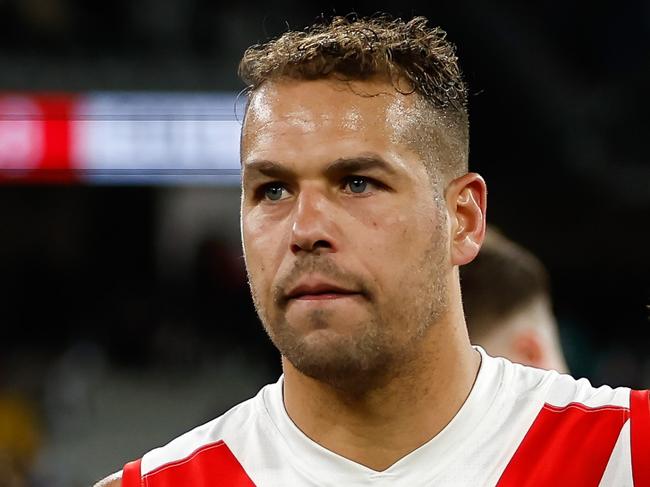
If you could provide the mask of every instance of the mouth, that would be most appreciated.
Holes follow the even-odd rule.
[[[291,290],[287,295],[287,300],[310,301],[342,299],[360,295],[359,292],[323,282],[313,282],[311,283],[305,283],[298,286]]]
[[[330,300],[346,298],[351,296],[358,295],[358,293],[343,293],[325,292],[327,293],[313,294],[306,294],[293,298],[289,298],[301,301],[306,300]]]

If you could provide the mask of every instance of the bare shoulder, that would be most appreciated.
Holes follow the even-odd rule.
[[[116,473],[109,476],[95,484],[94,487],[121,487],[122,485],[121,479],[122,475],[122,471]]]

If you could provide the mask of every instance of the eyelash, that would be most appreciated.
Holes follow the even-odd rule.
[[[384,189],[387,187],[375,179],[366,176],[356,175],[351,175],[343,178],[341,182],[341,187],[345,187],[355,179],[362,179],[373,186],[380,189]],[[257,188],[255,192],[255,196],[257,200],[264,200],[266,190],[272,187],[276,187],[280,186],[286,190],[287,188],[286,184],[280,181],[272,181],[267,183],[263,184]],[[368,194],[366,193],[355,193],[358,194]]]

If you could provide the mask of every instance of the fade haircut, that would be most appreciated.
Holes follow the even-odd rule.
[[[536,299],[543,298],[550,304],[550,289],[548,273],[540,260],[529,251],[507,238],[494,228],[488,228],[484,242],[478,256],[470,263],[460,268],[460,278],[464,310],[471,340],[484,338],[513,314],[523,309]]]
[[[425,17],[416,17],[407,22],[384,15],[362,18],[351,15],[344,17],[339,16],[315,24],[301,31],[289,31],[277,38],[264,43],[251,46],[245,52],[239,66],[239,75],[252,93],[266,81],[281,79],[312,80],[332,77],[344,81],[361,81],[377,77],[389,79],[396,91],[406,95],[417,94],[415,118],[405,136],[406,144],[420,155],[434,181],[443,183],[467,173],[469,137],[467,106],[467,89],[459,67],[454,45],[447,41],[445,32],[438,27],[429,27]]]

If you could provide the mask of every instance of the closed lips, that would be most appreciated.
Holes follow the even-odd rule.
[[[290,299],[297,299],[304,296],[314,296],[328,294],[336,294],[345,295],[358,294],[357,292],[329,284],[322,283],[320,284],[309,284],[299,285],[290,292],[287,297]]]

